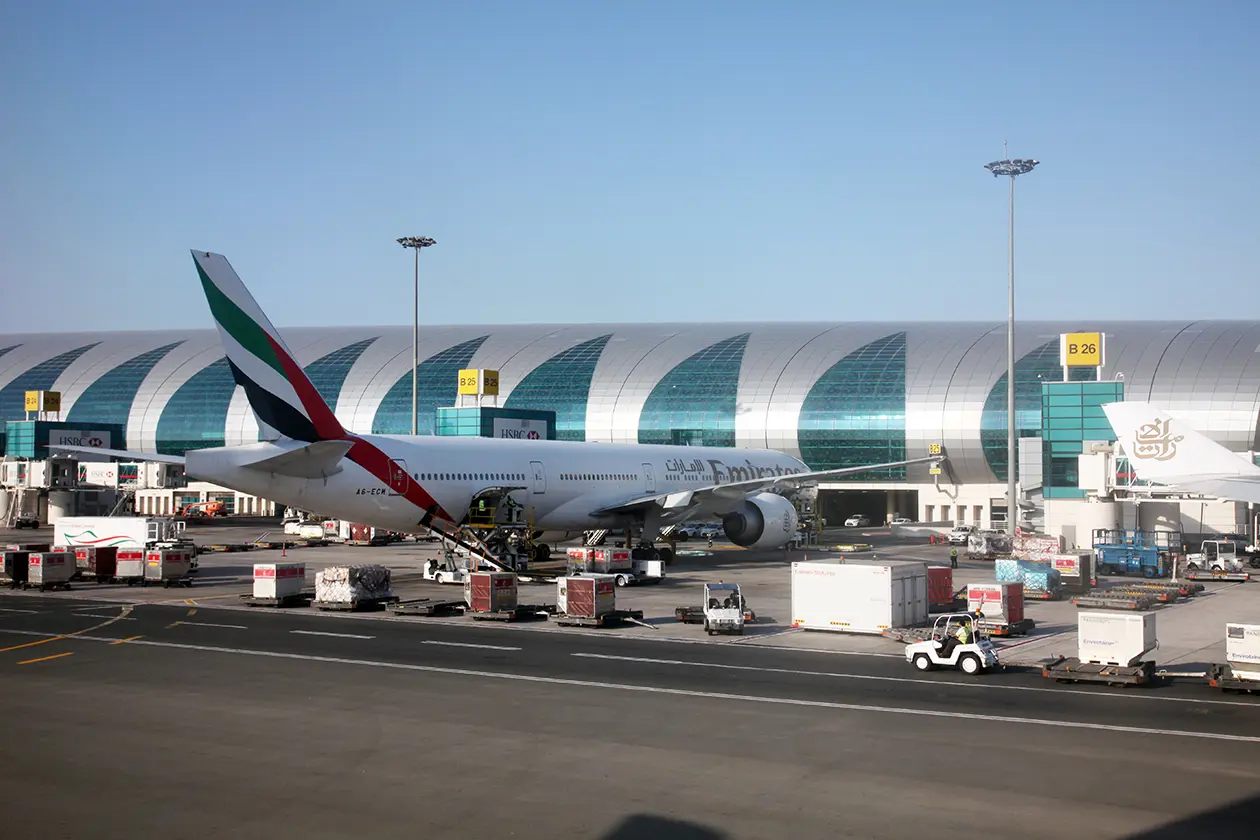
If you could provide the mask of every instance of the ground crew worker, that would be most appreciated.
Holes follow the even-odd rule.
[[[951,547],[951,568],[956,569],[958,568],[958,552],[956,547]]]
[[[943,642],[940,654],[941,658],[948,658],[957,646],[968,644],[971,638],[971,633],[968,624],[964,623],[960,623],[951,636],[947,637]]]
[[[708,547],[712,549],[713,543],[713,536],[710,534],[708,537]]]

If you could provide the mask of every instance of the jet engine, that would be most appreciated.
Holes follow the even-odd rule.
[[[795,538],[798,522],[796,511],[791,502],[782,496],[773,493],[763,492],[746,499],[733,511],[723,515],[722,522],[724,531],[728,539],[736,545],[747,548],[765,549],[782,547]]]

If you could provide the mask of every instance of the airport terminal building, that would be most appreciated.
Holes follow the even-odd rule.
[[[837,518],[863,511],[879,522],[894,514],[922,521],[957,521],[985,525],[1006,518],[1006,335],[1004,323],[818,323],[425,326],[421,329],[418,373],[420,434],[433,434],[436,409],[456,404],[458,370],[485,367],[500,371],[499,406],[556,411],[556,437],[567,440],[766,447],[796,455],[815,470],[920,458],[938,443],[949,459],[939,475],[926,465],[871,474],[823,486],[819,503],[824,517]],[[1241,454],[1260,450],[1260,321],[1019,323],[1016,378],[1020,494],[1039,517],[1053,498],[1096,501],[1080,459],[1114,438],[1096,405],[1122,397],[1150,401],[1179,414],[1212,438]],[[235,386],[215,330],[0,335],[0,414],[6,422],[25,419],[24,392],[49,389],[61,393],[60,420],[85,430],[121,427],[124,440],[111,441],[113,447],[165,453],[257,440],[257,428],[241,389]],[[287,342],[343,425],[357,433],[408,434],[411,421],[412,329],[406,327],[282,329]],[[1059,335],[1076,331],[1100,331],[1106,334],[1106,367],[1101,371],[1060,366]],[[256,505],[226,494],[233,506]]]

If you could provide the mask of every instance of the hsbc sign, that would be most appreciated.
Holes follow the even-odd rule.
[[[49,446],[68,446],[107,449],[111,448],[111,435],[109,431],[56,429],[49,432]],[[109,456],[103,454],[98,456],[93,454],[81,452],[63,452],[58,454],[73,456],[80,461],[109,461]]]
[[[493,437],[498,438],[525,440],[542,440],[547,438],[547,424],[546,420],[503,418],[496,417],[493,422]]]

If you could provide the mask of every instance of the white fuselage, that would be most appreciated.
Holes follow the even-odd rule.
[[[630,526],[629,518],[591,516],[594,511],[651,495],[679,493],[734,481],[807,472],[805,463],[777,451],[726,448],[470,438],[362,435],[358,438],[382,451],[428,493],[457,524],[463,519],[477,493],[493,488],[514,487],[511,496],[537,530],[576,532],[601,528]],[[189,477],[214,483],[306,511],[396,531],[416,532],[425,511],[349,458],[342,458],[339,471],[326,478],[302,479],[239,466],[265,452],[270,443],[188,451],[186,469]],[[720,515],[734,509],[742,499],[713,498],[689,516]]]

